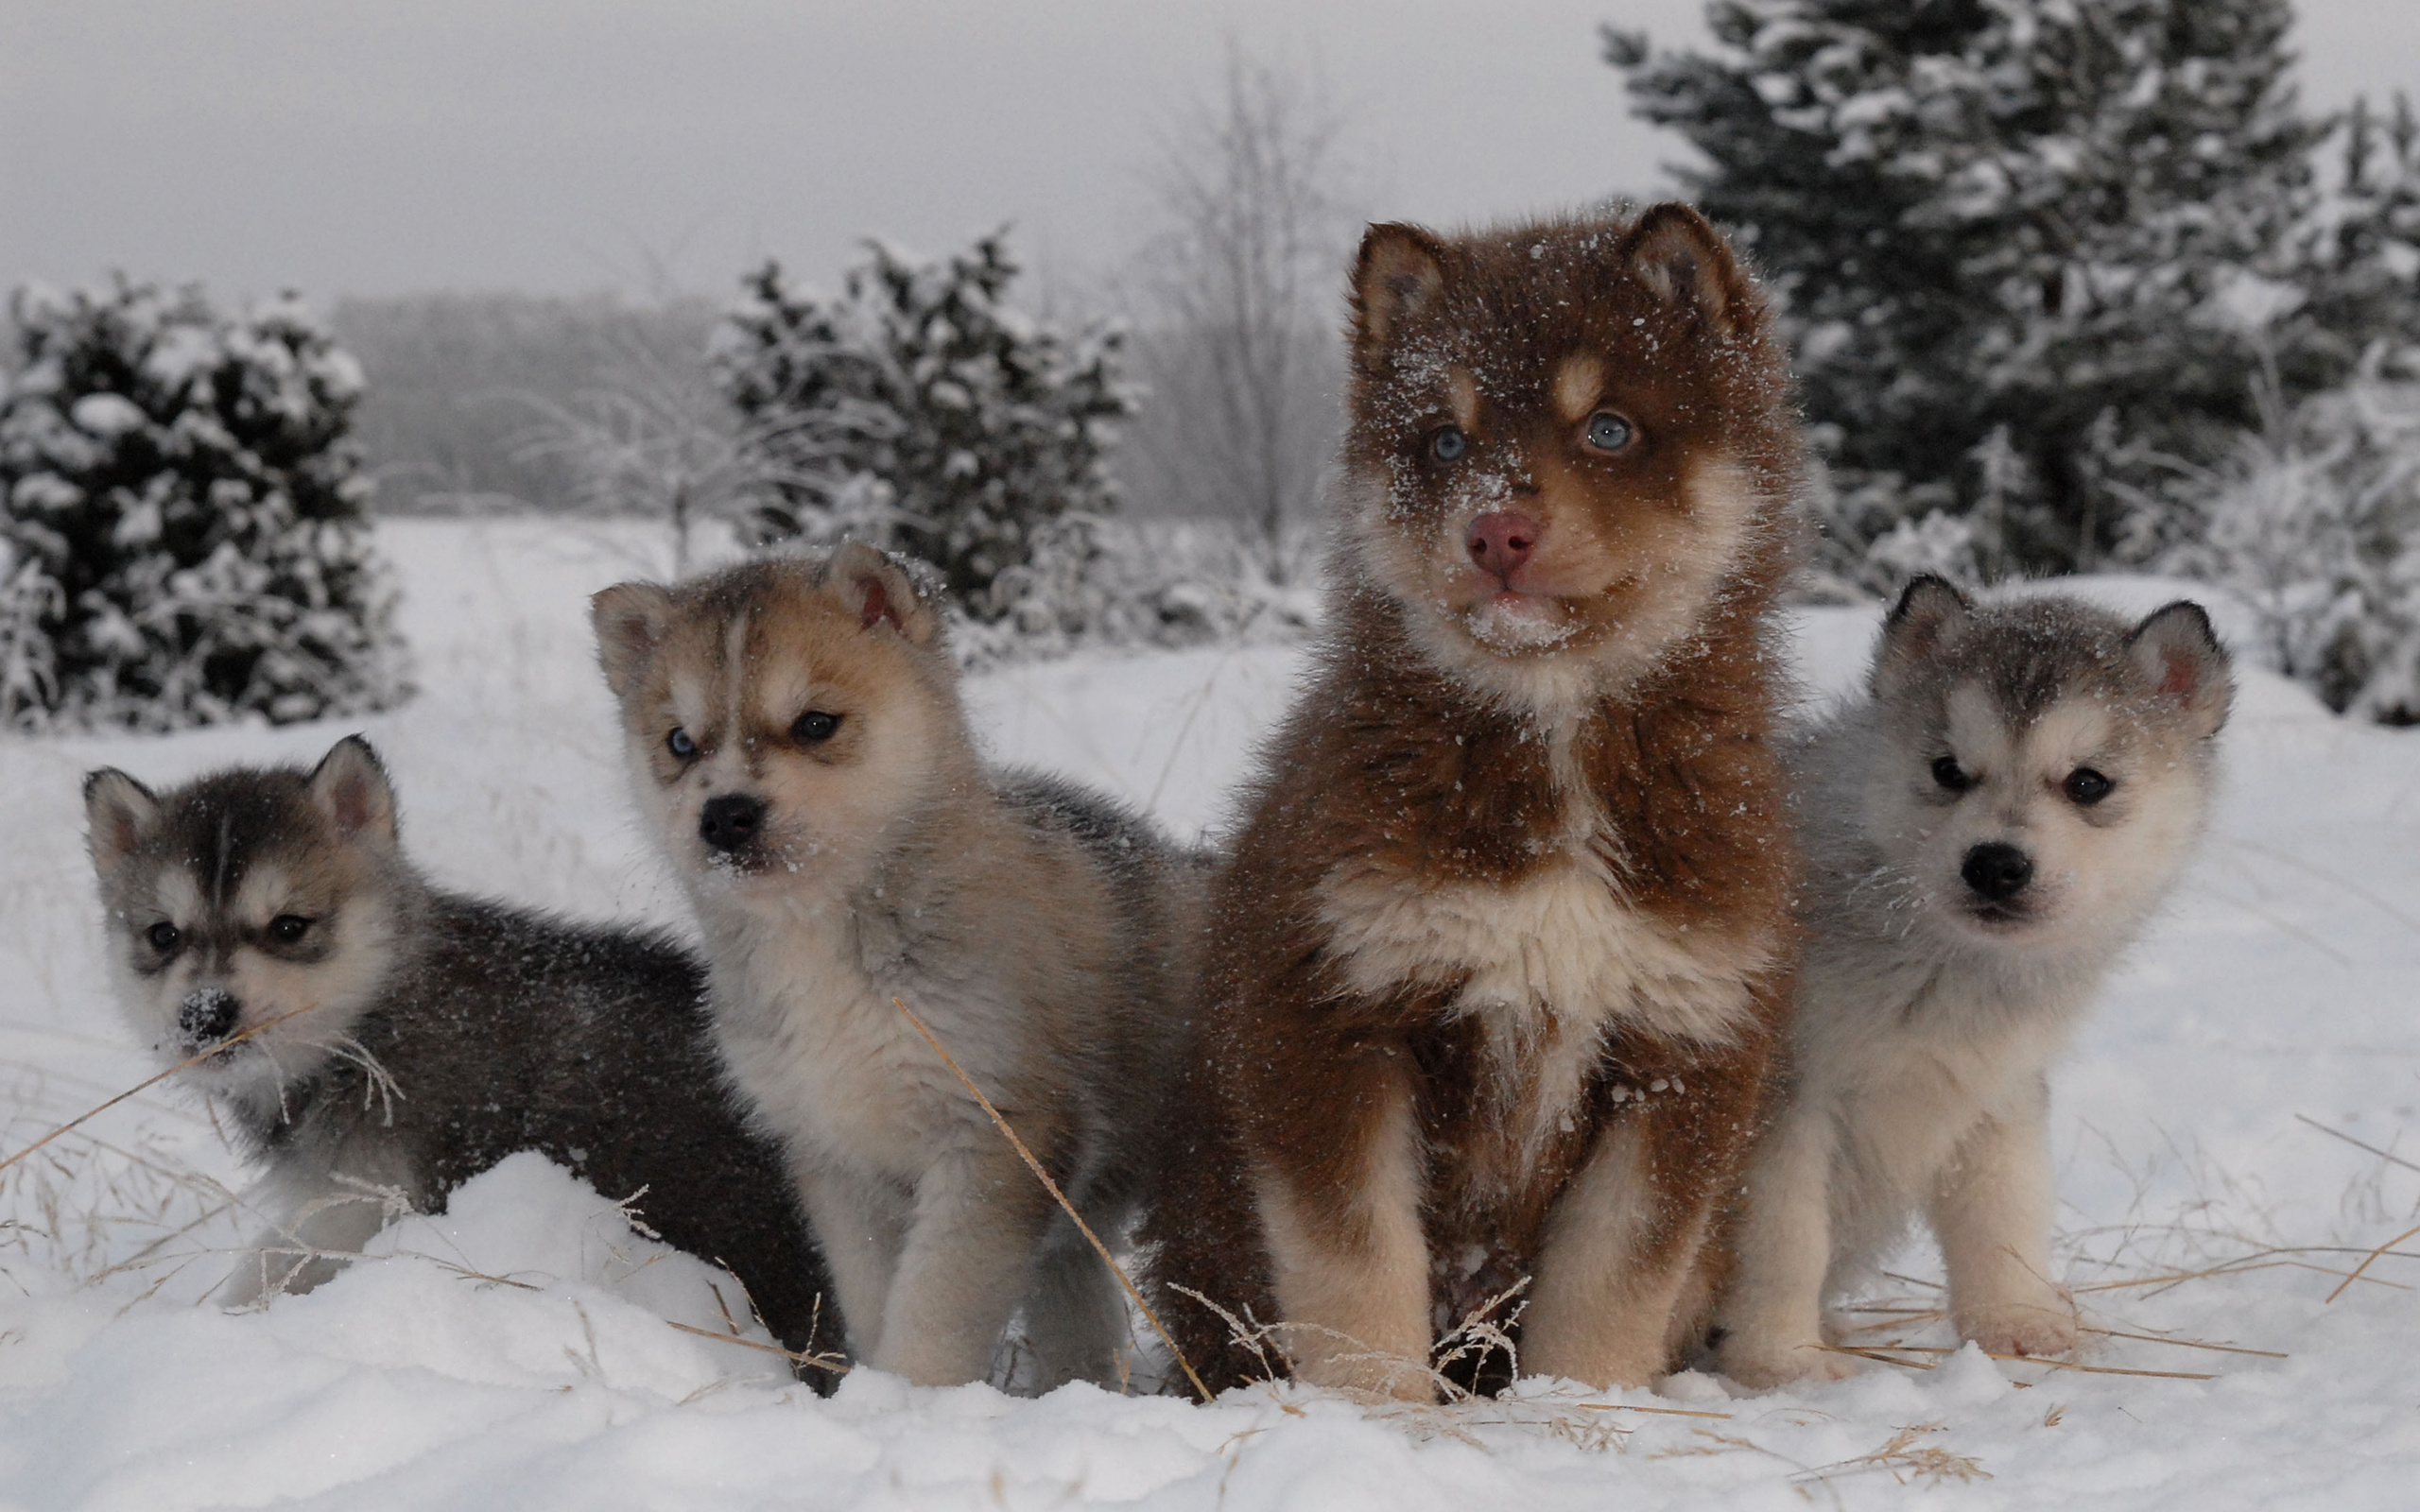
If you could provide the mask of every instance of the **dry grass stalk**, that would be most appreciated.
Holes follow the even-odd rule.
[[[1976,1459],[1922,1442],[1925,1435],[1945,1431],[1945,1423],[1938,1422],[1901,1427],[1881,1447],[1864,1455],[1799,1472],[1790,1478],[1793,1485],[1826,1482],[1834,1478],[1877,1470],[1887,1471],[1903,1486],[1912,1475],[1938,1484],[1950,1481],[1964,1483],[1992,1477]]]
[[[2313,1128],[2394,1164],[2414,1171],[2420,1171],[2419,1164],[2299,1113],[2295,1113],[2295,1119]]]
[[[2356,1280],[2374,1278],[2366,1278],[2364,1274],[2372,1263],[2393,1252],[2395,1246],[2407,1240],[2420,1236],[2420,1226],[2394,1237],[2369,1253],[2360,1263],[2325,1299],[2330,1304]]]
[[[1354,1347],[1355,1351],[1336,1358],[1389,1366],[1392,1377],[1426,1378],[1438,1400],[1406,1400],[1384,1389],[1322,1389],[1316,1394],[1357,1406],[1369,1417],[1424,1437],[1445,1437],[1487,1452],[1492,1448],[1472,1431],[1491,1427],[1541,1431],[1590,1451],[1617,1449],[1634,1428],[1582,1415],[1625,1413],[1729,1421],[1731,1413],[1562,1398],[1483,1397],[1452,1377],[1451,1367],[1469,1357],[1501,1349],[1512,1362],[1512,1375],[1518,1377],[1517,1349],[1509,1331],[1515,1313],[1506,1311],[1530,1282],[1524,1278],[1474,1309],[1434,1346],[1426,1362],[1367,1348],[1358,1340],[1320,1326],[1278,1321],[1264,1323],[1237,1314],[1190,1288],[1179,1289],[1221,1317],[1235,1340],[1258,1360],[1263,1373],[1257,1383],[1283,1412],[1301,1418],[1304,1409],[1277,1390],[1280,1377],[1291,1371],[1294,1358],[1282,1340],[1305,1332]]]
[[[2279,1359],[2290,1358],[2286,1353],[2183,1338],[2106,1329],[2083,1325],[2083,1332],[2109,1337],[2142,1341],[2215,1351]]]
[[[1832,1352],[1881,1363],[1926,1370],[1935,1368],[1930,1362],[1901,1359],[1883,1351],[1893,1350],[1915,1352],[1956,1352],[1951,1350],[1931,1350],[1913,1346],[1889,1344],[1862,1347],[1821,1343],[1811,1347],[1825,1352]]]
[[[318,1009],[319,1004],[308,1004],[235,1033],[211,1049],[196,1054],[93,1108],[53,1130],[23,1150],[0,1160],[0,1171],[5,1171],[91,1119],[185,1070],[199,1064],[284,1022]]]
[[[2168,1379],[2208,1381],[2218,1379],[2214,1374],[2168,1371],[2081,1364],[2048,1356],[1987,1353],[1986,1358],[2000,1362],[2036,1365],[2049,1368],[2089,1373]],[[1885,1349],[1911,1353],[1934,1355],[1954,1355],[1962,1348],[1893,1344],[1863,1349],[1829,1345],[1818,1346],[1827,1351],[1856,1355],[1891,1364],[1925,1369],[1934,1368],[1932,1364],[1896,1359],[1879,1351]]]
[[[1323,1326],[1280,1320],[1264,1323],[1236,1314],[1188,1287],[1180,1290],[1214,1312],[1226,1324],[1235,1342],[1251,1351],[1262,1368],[1259,1383],[1288,1412],[1300,1412],[1274,1395],[1278,1378],[1294,1373],[1295,1359],[1283,1341],[1289,1335],[1310,1334],[1351,1347],[1351,1352],[1335,1355],[1338,1360],[1386,1366],[1386,1382],[1378,1388],[1336,1390],[1326,1393],[1392,1419],[1437,1410],[1434,1402],[1408,1401],[1392,1393],[1393,1382],[1405,1377],[1425,1378],[1434,1396],[1442,1397],[1448,1407],[1463,1406],[1480,1400],[1448,1374],[1449,1367],[1468,1356],[1501,1349],[1513,1361],[1512,1373],[1517,1377],[1517,1350],[1509,1332],[1510,1318],[1499,1324],[1494,1315],[1527,1289],[1529,1279],[1525,1278],[1480,1304],[1433,1346],[1429,1358],[1423,1360],[1370,1348],[1363,1340]],[[1466,1436],[1452,1428],[1423,1423],[1450,1436]]]
[[[2213,1266],[2073,1287],[2078,1295],[2150,1287],[2155,1289],[2151,1295],[2186,1282],[2273,1268],[2304,1268],[2349,1281],[2356,1279],[2394,1289],[2410,1290],[2401,1284],[2360,1274],[2359,1267],[2353,1273],[2288,1257],[2306,1254],[2351,1252],[2333,1246],[2279,1246],[2263,1248]],[[2392,1252],[2392,1246],[2414,1235],[2406,1233],[2374,1253],[2380,1259]]]
[[[897,996],[893,1005],[942,1059],[1094,1248],[1167,1349],[1205,1405],[1215,1399],[1151,1308],[1105,1246],[1000,1113],[931,1031]]]
[[[851,1367],[844,1358],[836,1354],[794,1351],[779,1346],[750,1339],[735,1332],[726,1333],[668,1319],[666,1325],[677,1331],[713,1340],[779,1356],[796,1365],[844,1374]]]

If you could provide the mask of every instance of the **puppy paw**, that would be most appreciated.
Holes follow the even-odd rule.
[[[1960,1336],[1979,1346],[1988,1354],[2011,1356],[2051,1356],[2067,1354],[2078,1346],[2080,1331],[2072,1304],[2062,1296],[2037,1302],[1998,1304],[1968,1310],[1960,1308],[1954,1319]]]
[[[1760,1392],[1798,1382],[1822,1383],[1840,1380],[1857,1373],[1862,1363],[1855,1356],[1826,1350],[1813,1346],[1745,1347],[1726,1344],[1714,1357],[1714,1369],[1742,1385]]]

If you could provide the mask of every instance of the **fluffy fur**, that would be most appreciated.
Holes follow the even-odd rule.
[[[1715,232],[1685,206],[1663,205],[1635,220],[1563,220],[1447,240],[1404,225],[1372,228],[1356,266],[1351,418],[1343,452],[1330,627],[1300,701],[1263,753],[1233,858],[1213,883],[1202,1064],[1172,1115],[1176,1156],[1151,1226],[1157,1301],[1214,1384],[1251,1379],[1262,1365],[1194,1295],[1266,1325],[1301,1379],[1425,1398],[1431,1341],[1516,1278],[1532,1277],[1519,1331],[1523,1368],[1600,1383],[1638,1383],[1667,1366],[1669,1327],[1758,1101],[1790,955],[1789,855],[1777,760],[1768,744],[1774,669],[1766,622],[1800,456],[1786,377],[1762,299]]]
[[[602,664],[622,709],[637,799],[692,898],[708,940],[717,1036],[764,1127],[779,1138],[832,1263],[852,1346],[861,1359],[924,1384],[983,1378],[1020,1302],[1040,1387],[1078,1377],[1113,1381],[1125,1321],[1115,1280],[893,1002],[911,1007],[1001,1111],[1097,1231],[1114,1244],[1131,1225],[1150,1156],[1145,1136],[1185,1035],[1184,1005],[1199,908],[1197,868],[1137,816],[1098,797],[1035,775],[988,772],[977,755],[935,611],[902,567],[870,547],[849,544],[827,559],[760,561],[675,588],[625,583],[596,597]]]
[[[168,1064],[224,1044],[182,1077],[212,1098],[266,1177],[255,1200],[270,1226],[221,1295],[237,1305],[318,1285],[382,1225],[382,1187],[428,1211],[462,1181],[519,1149],[538,1149],[633,1208],[668,1242],[730,1266],[778,1339],[802,1353],[830,1348],[814,1331],[825,1280],[777,1151],[747,1130],[714,1055],[703,1001],[704,971],[687,953],[655,936],[575,923],[437,890],[415,871],[399,849],[394,797],[375,754],[357,736],[338,743],[314,770],[235,767],[157,795],[119,770],[95,771],[85,782],[92,858],[100,883],[119,1000],[139,1037]],[[230,1038],[303,1009],[239,1042]]]
[[[2232,697],[2228,661],[2198,607],[2180,601],[2135,626],[2066,597],[2040,597],[1973,607],[1945,582],[1914,582],[1883,629],[1869,693],[1810,729],[1793,751],[1799,829],[1809,866],[1803,900],[1807,936],[1793,1037],[1793,1070],[1754,1158],[1737,1234],[1737,1266],[1718,1312],[1721,1368],[1747,1384],[1842,1372],[1847,1357],[1822,1352],[1822,1304],[1866,1271],[1920,1209],[1940,1241],[1947,1266],[1950,1315],[1961,1335],[1996,1353],[2059,1354],[2077,1342],[2073,1307],[2048,1272],[2054,1194],[2046,1136],[2046,1070],[2113,963],[2168,893],[2203,827],[2212,787],[2215,740]]]

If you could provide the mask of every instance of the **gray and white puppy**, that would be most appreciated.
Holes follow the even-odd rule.
[[[704,971],[690,954],[654,935],[578,923],[437,890],[402,855],[393,790],[369,744],[349,736],[312,769],[237,766],[157,794],[121,771],[103,768],[85,779],[90,850],[104,902],[117,995],[139,1037],[168,1065],[219,1047],[181,1077],[212,1098],[266,1177],[254,1198],[269,1226],[220,1296],[233,1305],[320,1284],[380,1228],[386,1214],[372,1189],[391,1187],[426,1211],[462,1181],[523,1148],[543,1151],[616,1198],[631,1197],[646,1223],[672,1245],[727,1264],[786,1348],[818,1353],[832,1340],[814,1336],[823,1273],[777,1151],[747,1129],[715,1055],[703,1005]]]
[[[696,907],[707,944],[718,1041],[766,1129],[780,1138],[833,1271],[853,1349],[874,1366],[928,1385],[982,1379],[1020,1306],[1038,1385],[1113,1378],[1125,1318],[1116,1282],[900,1006],[912,1010],[1013,1127],[1096,1231],[1114,1244],[1136,1215],[1154,1158],[1150,1143],[1189,1033],[1190,953],[1200,929],[1201,867],[1136,815],[1069,783],[985,766],[969,726],[936,609],[901,563],[854,542],[825,558],[756,561],[673,587],[627,582],[596,594],[593,608],[604,674],[620,705],[635,798]]]
[[[1918,577],[1885,623],[1865,696],[1805,731],[1791,753],[1797,818],[1807,870],[1800,905],[1806,935],[1789,1073],[1752,1157],[1744,1201],[1731,1230],[1734,1268],[1715,1312],[1720,1368],[1750,1386],[1844,1371],[1849,1358],[1822,1350],[1824,1303],[1861,1279],[1919,1209],[1938,1237],[1946,1264],[1950,1317],[1960,1335],[1999,1354],[2060,1354],[2078,1339],[2072,1301],[2048,1272],[2054,1194],[2047,1138],[2047,1071],[2118,956],[2135,938],[2178,876],[2204,825],[2215,781],[2215,741],[2233,698],[2229,660],[2199,606],[2180,600],[2135,625],[2066,596],[2036,596],[1974,605],[1940,578]]]

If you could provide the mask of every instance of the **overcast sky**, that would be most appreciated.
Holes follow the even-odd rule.
[[[1178,112],[1215,90],[1227,42],[1314,75],[1344,120],[1376,214],[1445,222],[1482,219],[1654,187],[1680,146],[1628,119],[1617,75],[1598,60],[1596,26],[1609,19],[1673,43],[1702,36],[1699,0],[1227,0],[1182,8],[1145,0],[887,0],[857,5],[770,0],[0,0],[0,284],[90,281],[114,266],[147,277],[197,278],[235,298],[292,286],[321,297],[445,288],[648,292],[662,284],[720,295],[751,260],[772,253],[815,279],[828,278],[870,232],[941,251],[1007,220],[1034,262],[1063,278],[1115,263],[1133,246],[1148,199],[1143,177]],[[2302,0],[2306,95],[2318,104],[2420,85],[2420,0]]]

